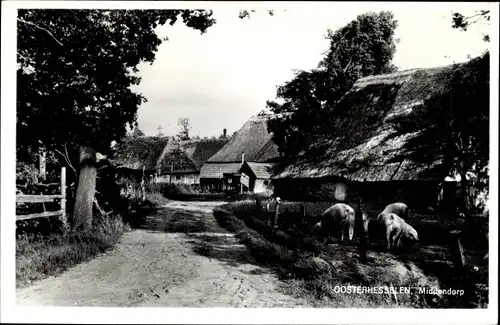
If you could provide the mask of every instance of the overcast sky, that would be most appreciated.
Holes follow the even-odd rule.
[[[399,24],[396,30],[396,37],[400,39],[393,62],[401,69],[439,66],[467,60],[467,55],[477,56],[489,46],[482,39],[482,35],[488,31],[488,25],[478,24],[464,32],[450,28],[452,12],[458,11],[464,14],[473,14],[475,10],[488,8],[489,4],[481,3],[308,3],[289,3],[285,13],[282,4],[272,17],[262,10],[252,15],[250,19],[238,19],[238,9],[225,7],[221,3],[214,5],[214,16],[218,22],[203,35],[179,23],[174,26],[163,26],[158,29],[158,34],[170,38],[160,46],[154,64],[140,65],[141,85],[137,88],[149,101],[138,110],[139,127],[148,135],[155,135],[160,124],[165,135],[175,135],[179,129],[177,122],[179,117],[186,117],[190,119],[193,135],[206,136],[219,136],[226,127],[229,134],[240,128],[247,119],[265,108],[266,100],[275,98],[276,86],[292,78],[294,69],[310,69],[316,67],[329,44],[325,37],[328,29],[336,30],[355,19],[357,15],[370,11],[392,10]]]

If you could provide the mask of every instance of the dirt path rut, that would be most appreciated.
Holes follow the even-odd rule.
[[[112,250],[88,262],[75,266],[61,275],[43,280],[29,287],[17,290],[16,300],[19,305],[129,307],[149,306],[184,307],[308,307],[308,302],[283,294],[280,289],[280,281],[267,269],[256,265],[245,247],[237,242],[233,235],[219,227],[210,211],[221,202],[184,202],[172,201],[147,219],[144,228],[124,234],[118,245]]]

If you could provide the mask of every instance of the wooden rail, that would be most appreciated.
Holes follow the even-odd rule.
[[[41,203],[52,202],[55,200],[60,200],[60,210],[54,211],[46,211],[41,213],[37,213],[25,215],[16,215],[16,221],[55,216],[59,215],[66,216],[66,168],[62,166],[61,171],[60,182],[61,194],[55,195],[26,195],[24,194],[16,195],[16,203]]]

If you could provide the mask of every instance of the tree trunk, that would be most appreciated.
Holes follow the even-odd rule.
[[[95,150],[89,147],[82,146],[80,149],[80,164],[79,175],[76,193],[75,204],[71,226],[72,231],[76,229],[81,225],[85,231],[92,228],[92,210],[96,186],[96,178],[97,174],[96,165],[96,154]]]

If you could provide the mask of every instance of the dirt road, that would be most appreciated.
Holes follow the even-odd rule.
[[[17,290],[16,300],[18,305],[67,306],[136,307],[143,306],[189,307],[308,307],[307,302],[283,294],[280,289],[280,282],[269,270],[256,265],[245,247],[237,242],[233,235],[219,227],[212,214],[212,209],[221,202],[184,202],[172,201],[150,216],[143,228],[125,234],[114,249],[88,262],[75,266],[61,275],[43,280],[30,287]]]

